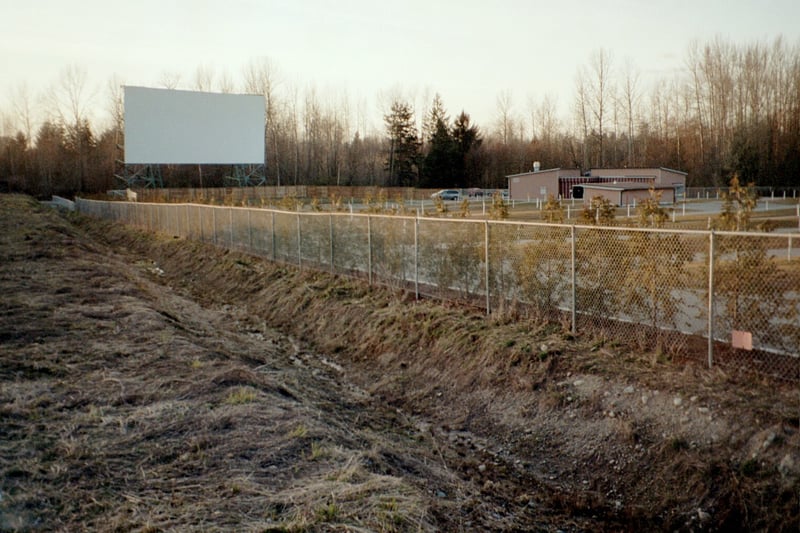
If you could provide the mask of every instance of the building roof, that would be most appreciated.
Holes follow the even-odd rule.
[[[603,167],[595,167],[590,169],[590,173],[595,170],[602,171],[627,170],[655,171],[661,170],[685,175],[689,173],[665,167]]]
[[[657,190],[666,189],[674,189],[674,185],[656,185],[643,183],[629,182],[624,183],[586,183],[575,185],[576,186],[580,186],[586,188],[617,191],[634,190],[646,190],[653,188]]]
[[[543,169],[536,171],[531,171],[515,174],[510,175],[506,175],[506,178],[510,178],[524,176],[534,174],[539,174],[562,170],[558,166],[557,168],[547,169]]]
[[[643,174],[639,176],[624,175],[620,175],[619,178],[638,177],[646,177],[653,176],[660,171],[665,171],[688,176],[687,172],[672,169],[665,167],[626,167],[622,168],[616,167],[598,167],[589,169],[589,177],[598,177],[593,175],[594,172],[601,171],[635,171],[650,172],[650,175]],[[533,170],[525,172],[504,176],[508,179],[517,177],[528,176],[561,171],[569,172],[578,171],[577,177],[581,176],[582,172],[577,168],[565,168],[557,167],[549,169],[543,169],[536,171]],[[614,177],[607,174],[603,177]]]
[[[665,167],[658,167],[662,170],[665,170],[671,172],[686,175],[688,175],[688,173],[683,171],[678,170]]]

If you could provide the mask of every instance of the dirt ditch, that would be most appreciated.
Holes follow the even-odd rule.
[[[800,396],[795,386],[673,360],[662,354],[640,353],[608,341],[569,335],[557,326],[507,312],[491,316],[351,280],[304,271],[185,240],[147,234],[95,220],[59,214],[21,196],[1,196],[0,213],[0,530],[397,531],[799,530],[800,498]]]

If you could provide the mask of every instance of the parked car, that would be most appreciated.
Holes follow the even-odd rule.
[[[503,200],[505,201],[509,200],[509,193],[508,189],[496,189],[492,190],[488,190],[486,194],[491,197],[493,197],[496,195],[500,195]]]
[[[441,190],[431,195],[431,198],[440,198],[445,201],[450,200],[459,200],[461,195],[459,190],[445,189],[447,190]]]

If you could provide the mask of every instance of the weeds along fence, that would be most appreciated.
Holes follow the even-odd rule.
[[[266,209],[185,204],[158,204],[80,200],[76,202],[79,212],[152,231],[198,240],[305,268],[366,279],[370,283],[390,285],[425,296],[463,301],[492,311],[520,311],[561,322],[574,333],[590,332],[609,342],[625,343],[666,356],[700,359],[702,363],[749,370],[792,381],[800,381],[800,252],[792,235],[682,230],[652,230],[628,228],[328,212],[292,212]]]
[[[262,201],[280,200],[285,197],[306,198],[322,198],[339,197],[346,201],[355,199],[360,201],[368,197],[377,198],[382,194],[391,199],[401,198],[407,201],[430,199],[430,195],[434,190],[405,187],[352,186],[332,186],[290,185],[286,186],[224,187],[202,188],[197,189],[191,188],[155,188],[137,189],[138,199],[144,202],[170,203],[191,202],[214,203],[228,205],[240,205],[244,202],[248,202],[252,205],[261,205]]]

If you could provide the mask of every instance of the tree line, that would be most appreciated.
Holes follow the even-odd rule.
[[[423,99],[406,96],[399,90],[381,96],[382,124],[373,125],[366,101],[322,94],[312,85],[303,90],[282,80],[279,69],[269,59],[253,60],[243,70],[238,84],[227,74],[216,75],[212,69],[200,66],[187,81],[173,73],[163,73],[158,86],[262,94],[266,102],[266,182],[275,185],[347,185],[505,188],[507,175],[531,170],[533,161],[541,161],[542,168],[667,167],[689,172],[688,186],[724,186],[735,172],[742,181],[777,187],[796,185],[800,169],[800,45],[778,37],[770,42],[738,44],[719,38],[703,43],[694,42],[687,48],[684,70],[645,88],[639,70],[629,62],[618,63],[610,52],[599,48],[577,70],[568,113],[564,114],[553,94],[518,105],[508,90],[497,95],[494,119],[478,126],[464,109],[451,116],[440,93]],[[102,123],[89,117],[90,93],[85,70],[69,66],[46,92],[35,96],[21,83],[11,95],[10,105],[0,111],[0,190],[21,191],[39,196],[100,192],[123,185],[114,175],[121,172],[124,115],[120,80],[109,80],[107,94],[108,119]],[[171,187],[222,186],[231,169],[220,166],[206,166],[162,165],[164,184]]]

